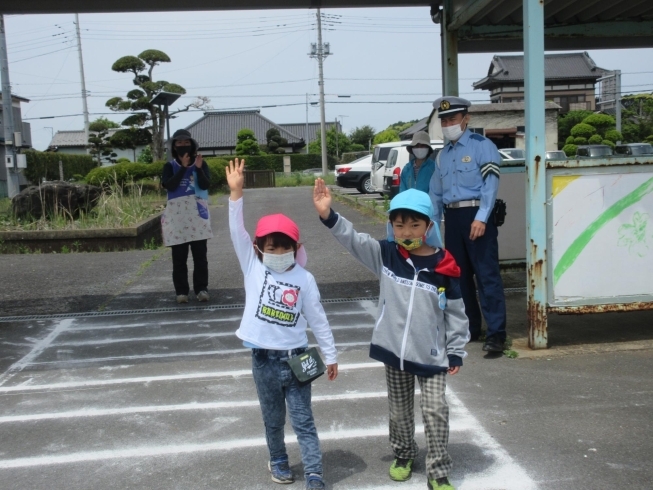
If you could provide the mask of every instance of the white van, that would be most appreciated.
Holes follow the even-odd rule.
[[[410,159],[410,155],[406,147],[402,146],[391,149],[385,166],[383,184],[383,194],[388,196],[391,200],[399,191],[401,172]],[[440,140],[431,140],[431,146],[436,152],[429,157],[434,160],[438,153],[443,147],[444,143]]]
[[[375,146],[372,159],[371,177],[371,186],[373,192],[377,192],[383,195],[384,172],[389,153],[393,148],[404,147],[410,144],[410,141],[401,141],[399,142],[383,143]]]

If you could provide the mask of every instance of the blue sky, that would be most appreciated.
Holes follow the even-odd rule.
[[[197,96],[208,96],[214,109],[256,108],[277,105],[260,109],[263,115],[278,123],[304,122],[306,118],[306,93],[311,101],[318,101],[317,62],[309,57],[310,44],[316,42],[315,10],[144,13],[134,14],[80,14],[83,53],[91,119],[110,111],[103,105],[111,96],[122,96],[133,87],[130,75],[111,72],[113,62],[124,55],[136,55],[146,49],[158,49],[167,53],[173,61],[155,69],[154,79],[178,83],[186,88],[188,95],[179,102],[189,102]],[[333,54],[324,63],[327,120],[342,119],[345,131],[368,123],[379,131],[395,121],[416,119],[429,115],[431,101],[440,96],[441,82],[439,27],[431,22],[428,8],[379,8],[375,9],[327,9],[322,41],[330,43]],[[33,101],[22,106],[25,119],[81,114],[79,65],[74,32],[73,14],[5,16],[12,91]],[[602,68],[623,70],[622,85],[625,92],[653,92],[653,48],[632,50],[595,50],[588,53]],[[477,102],[489,101],[488,91],[473,91],[472,83],[486,75],[493,53],[460,55],[461,95]],[[46,149],[53,131],[83,128],[83,117],[78,116],[31,120],[33,143],[37,149]],[[171,130],[186,126],[201,116],[201,112],[180,114],[171,124]],[[319,121],[319,108],[309,105],[309,121]],[[117,114],[103,114],[119,123],[125,116]]]

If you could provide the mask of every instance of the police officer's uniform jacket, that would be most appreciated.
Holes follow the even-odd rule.
[[[456,143],[449,142],[440,152],[435,170],[430,183],[430,194],[434,207],[436,222],[441,220],[444,206],[457,203],[475,200],[479,202],[475,219],[486,223],[491,215],[498,192],[500,171],[501,156],[494,143],[486,138],[467,129]]]

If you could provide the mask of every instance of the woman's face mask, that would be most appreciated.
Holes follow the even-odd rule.
[[[413,154],[417,159],[422,160],[426,158],[429,152],[428,148],[413,148],[412,151]]]
[[[190,153],[192,147],[188,146],[177,146],[176,145],[175,150],[179,158],[181,158],[186,155]]]

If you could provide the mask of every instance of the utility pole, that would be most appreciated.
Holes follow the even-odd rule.
[[[335,124],[336,146],[336,159],[339,159],[339,155],[338,128],[338,120],[336,116],[335,120]]]
[[[87,94],[85,80],[83,61],[80,29],[79,20],[79,16],[76,12],[75,18],[77,42],[81,82],[84,119],[85,146],[88,146],[89,132],[89,115],[87,101]]]
[[[309,152],[309,121],[308,98],[309,94],[307,92],[306,97],[306,127],[305,134],[306,154],[310,153]]]
[[[16,150],[14,144],[14,129],[13,106],[8,64],[8,54],[5,33],[4,15],[0,14],[0,70],[2,89],[2,120],[4,132],[4,158],[2,164],[6,167],[8,195],[11,199],[19,193],[18,169],[16,158]]]
[[[321,9],[318,7],[317,12],[318,42],[317,45],[312,44],[312,47],[310,57],[318,59],[319,75],[320,101],[321,121],[321,136],[322,170],[323,175],[327,175],[327,155],[325,110],[324,87],[323,64],[324,59],[331,54],[329,43],[323,44],[322,41],[321,14]]]
[[[621,112],[622,108],[621,101],[622,97],[621,90],[621,70],[615,70],[616,84],[615,90],[616,112],[616,129],[620,134],[622,129]],[[621,145],[621,140],[616,143]]]

